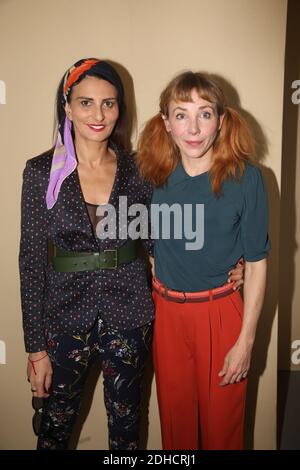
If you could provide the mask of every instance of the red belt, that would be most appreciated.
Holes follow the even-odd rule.
[[[168,288],[164,285],[157,279],[153,277],[152,283],[153,289],[160,295],[166,299],[171,301],[180,303],[197,302],[205,302],[214,299],[218,299],[229,295],[235,292],[233,288],[233,283],[228,283],[227,285],[209,290],[197,292],[184,292],[173,290]]]

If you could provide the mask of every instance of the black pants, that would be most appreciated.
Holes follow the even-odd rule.
[[[98,356],[102,357],[102,363],[105,405],[108,419],[109,441],[109,449],[138,450],[139,440],[139,427],[141,384],[144,368],[152,338],[152,323],[133,330],[119,331],[110,330],[99,321],[89,333],[73,336],[65,334],[53,334],[47,332],[48,353],[51,360],[53,369],[52,388],[51,396],[45,401],[38,441],[37,449],[67,449],[76,418],[79,412],[83,389],[90,366]]]

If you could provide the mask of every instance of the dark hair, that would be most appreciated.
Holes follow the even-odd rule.
[[[108,81],[110,83],[117,89],[117,97],[119,109],[119,116],[115,127],[109,140],[126,149],[129,140],[127,135],[128,131],[126,119],[126,109],[123,84],[119,75],[115,69],[107,61],[96,59],[81,59],[74,64],[74,67],[77,67],[87,60],[97,60],[97,63],[89,69],[81,74],[79,78],[71,86],[66,98],[64,92],[64,84],[66,75],[70,69],[65,73],[60,81],[57,91],[56,96],[55,122],[54,125],[54,136],[55,138],[59,129],[63,140],[64,122],[66,116],[65,109],[66,99],[69,103],[72,95],[72,88],[83,80],[87,76],[91,76]]]

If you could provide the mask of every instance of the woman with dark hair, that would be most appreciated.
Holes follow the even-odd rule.
[[[198,427],[200,423],[201,449],[243,449],[244,411],[247,379],[257,323],[263,303],[266,278],[266,259],[269,249],[267,200],[261,173],[250,161],[254,146],[250,131],[239,113],[226,105],[222,89],[206,74],[187,72],[174,78],[160,95],[160,112],[148,122],[140,138],[138,149],[138,164],[141,176],[155,187],[152,200],[152,209],[159,207],[178,208],[170,219],[169,238],[164,237],[159,224],[154,227],[155,236],[153,294],[156,307],[153,347],[157,389],[164,449],[198,449],[199,443]],[[244,306],[240,295],[227,280],[227,273],[241,256],[245,259]],[[187,219],[200,233],[198,244],[193,244],[185,231],[182,237],[178,237],[178,229],[185,225]]]
[[[123,85],[117,72],[108,62],[96,59],[83,59],[74,64],[61,79],[57,94],[57,135],[55,147],[49,151],[28,161],[25,169],[22,196],[22,221],[20,255],[21,290],[25,344],[28,354],[28,377],[34,397],[45,397],[37,449],[66,449],[79,410],[83,388],[90,366],[99,355],[102,360],[105,403],[108,419],[110,449],[138,449],[141,379],[151,340],[154,309],[147,281],[144,261],[137,257],[137,241],[119,226],[115,228],[105,223],[107,211],[114,207],[119,221],[119,199],[126,196],[128,205],[139,204],[148,205],[151,199],[152,188],[139,178],[133,159],[125,147],[127,129]],[[122,224],[126,227],[132,216],[123,214]],[[145,244],[151,254],[151,242],[146,240]]]

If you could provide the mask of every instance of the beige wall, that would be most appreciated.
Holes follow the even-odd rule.
[[[278,247],[278,218],[274,216],[279,206],[279,188],[281,165],[281,140],[283,73],[286,12],[286,0],[175,0],[86,0],[54,0],[50,1],[30,0],[1,0],[0,5],[0,41],[1,57],[0,80],[6,84],[6,104],[0,104],[2,172],[1,183],[1,233],[2,247],[0,340],[6,342],[7,364],[1,366],[0,449],[33,449],[34,441],[30,426],[31,413],[30,393],[25,374],[26,357],[23,350],[17,267],[17,257],[19,234],[19,206],[22,169],[26,160],[50,146],[55,92],[58,81],[66,68],[81,57],[90,56],[109,58],[122,65],[130,72],[134,85],[139,128],[157,109],[159,91],[173,75],[184,68],[205,70],[223,76],[227,81],[226,87],[233,102],[241,105],[256,130],[259,147],[260,162],[264,169],[273,205],[271,233],[273,241],[272,268],[272,289],[268,289],[267,300],[253,361],[252,380],[249,395],[247,430],[254,431],[254,445],[256,449],[275,447],[277,333],[276,311]],[[82,430],[78,449],[105,449],[107,440],[101,385],[99,381],[89,415]],[[154,385],[153,381],[150,408],[148,449],[161,447]],[[130,78],[124,73],[127,85],[132,86]],[[247,441],[251,446],[251,431]]]

